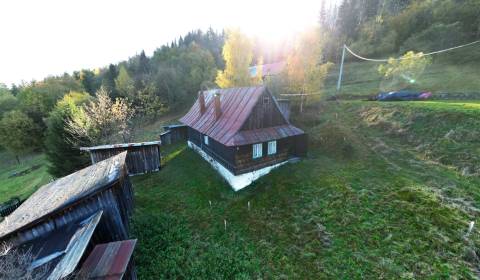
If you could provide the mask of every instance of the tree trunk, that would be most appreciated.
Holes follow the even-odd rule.
[[[17,162],[17,164],[20,164],[19,156],[17,154],[15,155]]]

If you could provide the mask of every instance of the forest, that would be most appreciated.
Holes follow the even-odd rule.
[[[325,80],[332,66],[339,63],[342,45],[346,44],[362,55],[376,57],[400,56],[408,51],[421,52],[432,51],[474,41],[480,39],[480,2],[476,0],[423,0],[419,1],[401,0],[345,0],[335,4],[324,0],[318,15],[318,25],[298,35],[295,41],[285,41],[281,48],[272,49],[259,38],[251,38],[237,29],[192,31],[156,49],[152,56],[147,56],[143,51],[117,64],[112,64],[96,69],[84,69],[48,77],[40,81],[30,81],[10,85],[0,84],[0,146],[18,157],[33,152],[45,152],[50,163],[50,173],[55,176],[65,175],[85,165],[89,161],[79,152],[78,147],[86,145],[129,141],[136,123],[152,121],[160,116],[187,108],[201,89],[242,86],[264,82],[258,77],[250,77],[247,67],[286,60],[287,66],[282,75],[265,81],[277,93],[321,93],[317,96],[321,99]],[[480,54],[477,50],[466,63],[475,63]],[[296,105],[308,102],[302,98]]]

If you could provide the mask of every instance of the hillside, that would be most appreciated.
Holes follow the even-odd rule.
[[[4,151],[0,153],[0,204],[15,196],[25,199],[33,193],[36,189],[45,184],[48,183],[51,178],[47,171],[47,163],[44,155],[38,154],[27,156],[21,159],[21,163],[17,165],[15,158],[11,155]],[[16,176],[13,174],[24,172],[27,174]]]
[[[472,134],[479,130],[478,103],[419,103],[329,102],[309,109],[305,115],[297,120],[310,135],[309,157],[296,164],[287,165],[266,176],[244,191],[235,194],[200,157],[182,145],[167,148],[165,166],[161,172],[134,178],[136,205],[134,220],[135,237],[139,239],[136,261],[140,278],[253,278],[257,277],[310,279],[317,278],[404,278],[476,278],[478,262],[476,252],[480,241],[477,229],[466,237],[469,221],[475,221],[480,201],[478,169],[479,165],[478,137]],[[469,158],[456,157],[462,154],[470,154]],[[456,136],[467,141],[455,141]]]
[[[412,90],[430,91],[434,94],[434,98],[447,97],[460,93],[469,94],[466,98],[470,98],[480,99],[480,81],[477,77],[480,67],[478,63],[480,60],[480,47],[477,45],[457,50],[450,53],[442,54],[433,57],[432,64],[428,66],[422,74],[415,78],[415,82],[410,85]],[[365,62],[352,57],[347,54],[346,62],[344,68],[342,83],[341,94],[350,95],[374,95],[381,91],[385,91],[388,85],[378,72],[379,62]],[[330,70],[327,77],[325,86],[326,94],[330,96],[336,93],[336,89],[339,73],[340,61],[336,61],[334,66]],[[398,57],[399,55],[394,54],[389,57]],[[390,56],[374,56],[380,58]],[[458,98],[458,94],[456,96],[452,98]]]
[[[282,167],[240,192],[233,192],[208,164],[183,144],[164,147],[164,168],[157,173],[133,177],[136,205],[133,223],[133,236],[139,240],[135,258],[140,279],[163,278],[226,278],[249,279],[253,277],[276,278],[362,278],[367,277],[379,278],[477,278],[479,238],[476,223],[473,231],[467,235],[469,223],[476,220],[480,205],[479,179],[480,169],[479,117],[480,101],[460,101],[400,102],[388,103],[353,101],[319,103],[311,107],[302,115],[292,120],[309,133],[309,156],[298,163]],[[38,187],[48,181],[44,156],[35,156],[17,166],[7,154],[3,154],[0,195],[6,199],[15,195],[26,197]],[[136,139],[153,137],[161,130],[160,126],[173,120],[164,118],[138,128]],[[35,165],[42,165],[24,176],[7,178],[11,174]]]

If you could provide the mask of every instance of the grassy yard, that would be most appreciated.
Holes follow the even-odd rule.
[[[309,133],[309,156],[298,163],[283,166],[241,192],[233,192],[206,162],[183,144],[164,147],[164,167],[160,172],[131,178],[135,190],[136,206],[132,223],[134,236],[140,241],[134,254],[140,279],[168,279],[172,278],[221,279],[283,278],[316,279],[404,278],[409,279],[478,279],[480,237],[476,223],[473,231],[467,235],[469,223],[477,220],[480,210],[480,122],[480,102],[474,101],[387,102],[347,102],[329,102],[308,108],[304,115],[293,120]],[[29,156],[18,166],[10,155],[0,153],[0,203],[15,195],[24,198],[50,180],[44,155]],[[161,130],[160,125],[169,121],[162,119],[141,129],[136,140],[149,140]],[[21,171],[40,164],[38,169],[19,177],[9,177],[12,173]]]
[[[7,201],[14,196],[18,196],[23,199],[27,198],[31,194],[39,187],[48,182],[51,178],[47,171],[47,163],[44,155],[31,155],[20,158],[20,164],[18,164],[13,156],[3,150],[0,154],[0,203]],[[21,176],[11,177],[12,173],[24,171],[34,166],[38,167],[27,174]]]
[[[297,122],[310,134],[309,156],[300,162],[281,167],[244,190],[236,193],[196,154],[181,144],[166,148],[165,168],[157,173],[132,178],[135,189],[136,207],[133,221],[134,235],[140,240],[135,257],[140,279],[184,278],[233,279],[270,278],[327,279],[392,278],[477,278],[479,236],[477,230],[466,236],[469,222],[477,220],[480,204],[479,177],[473,173],[478,165],[477,157],[459,160],[448,150],[466,151],[479,146],[477,140],[437,142],[453,129],[459,138],[468,136],[468,129],[479,131],[477,103],[461,105],[457,103],[372,103],[350,102],[332,103],[310,108]],[[469,174],[461,175],[464,165],[473,166]],[[426,143],[431,144],[426,148],[417,148]],[[478,150],[471,153],[478,156]]]

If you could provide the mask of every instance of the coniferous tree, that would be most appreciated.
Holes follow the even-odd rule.
[[[102,86],[109,92],[111,96],[109,97],[114,98],[118,97],[118,92],[115,85],[115,80],[117,76],[118,75],[116,66],[112,64],[111,63],[103,75]]]
[[[49,173],[54,176],[61,177],[69,174],[89,164],[89,157],[79,151],[79,147],[90,145],[88,139],[84,139],[74,136],[66,127],[67,122],[72,119],[74,115],[79,113],[81,105],[91,98],[88,93],[84,93],[72,92],[59,101],[47,120],[47,128],[45,144],[47,160],[49,161]]]

